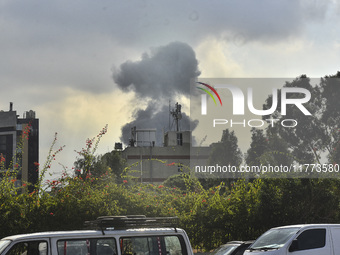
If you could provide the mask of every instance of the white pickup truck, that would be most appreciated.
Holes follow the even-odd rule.
[[[192,249],[186,232],[182,229],[177,228],[173,226],[175,218],[171,217],[161,218],[163,217],[154,218],[121,216],[117,217],[113,216],[101,217],[87,224],[91,230],[65,231],[57,231],[36,233],[17,235],[6,237],[0,240],[0,254],[3,255],[193,255]]]

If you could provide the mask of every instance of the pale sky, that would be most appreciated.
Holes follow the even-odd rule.
[[[174,66],[168,69],[165,64],[157,65],[156,52],[163,52],[162,58],[172,57],[170,46],[181,47],[180,57],[190,59],[190,65],[195,66],[195,58],[200,72],[199,78],[214,78],[235,77],[240,78],[265,77],[280,78],[304,75],[316,78],[337,73],[340,68],[340,3],[335,0],[236,0],[139,0],[98,0],[52,1],[38,0],[0,0],[0,110],[9,110],[9,102],[14,102],[14,109],[22,117],[24,111],[34,110],[40,121],[40,164],[44,163],[55,132],[59,132],[57,146],[67,145],[54,164],[52,171],[58,174],[61,170],[58,162],[68,167],[70,172],[77,155],[73,150],[81,150],[87,138],[95,137],[103,127],[108,123],[108,132],[99,144],[98,153],[104,153],[113,150],[115,142],[120,142],[122,126],[134,120],[138,110],[147,108],[152,100],[159,100],[153,107],[154,111],[168,105],[169,101],[182,100],[183,110],[189,116],[188,97],[171,75],[178,77],[187,65]],[[161,88],[140,84],[138,79],[144,79],[151,84],[154,73],[169,81],[160,84]],[[132,79],[133,84],[117,83],[113,76],[120,73],[126,79]],[[128,70],[123,72],[121,66],[124,62]],[[137,73],[136,80],[131,78]],[[167,127],[168,123],[159,125]],[[173,90],[175,95],[169,95]]]

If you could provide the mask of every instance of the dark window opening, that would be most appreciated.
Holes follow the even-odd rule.
[[[182,146],[183,144],[183,138],[182,133],[177,133],[177,145]]]
[[[151,236],[149,237],[125,237],[120,239],[121,253],[123,255],[142,255],[146,254],[151,255],[187,255],[185,243],[181,236]]]
[[[5,160],[4,165],[6,169],[8,169],[13,156],[13,135],[0,135],[0,157]]]
[[[47,255],[47,248],[48,246],[46,241],[32,241],[28,242],[21,242],[16,244],[11,248],[7,254],[8,255]]]
[[[321,248],[325,246],[326,238],[326,229],[311,229],[303,232],[297,237],[298,243],[298,250],[305,250],[312,249]]]
[[[101,238],[99,239],[93,238],[89,239],[66,240],[58,240],[58,254],[61,255],[116,255],[117,253],[116,244],[115,239],[111,238]]]

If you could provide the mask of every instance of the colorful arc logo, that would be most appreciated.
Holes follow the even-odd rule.
[[[210,89],[217,97],[218,98],[221,105],[222,107],[222,102],[220,97],[216,90],[211,86],[205,83],[199,82],[197,82],[197,83],[202,85]],[[212,93],[208,90],[204,88],[198,87],[197,88],[207,93],[213,100],[215,104],[216,105],[217,105],[216,101]]]

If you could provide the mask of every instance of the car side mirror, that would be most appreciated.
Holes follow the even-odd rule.
[[[289,248],[289,252],[293,252],[299,250],[299,243],[297,239],[293,240]]]

